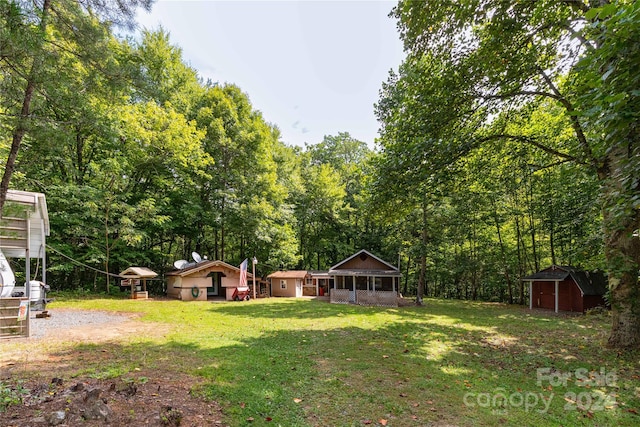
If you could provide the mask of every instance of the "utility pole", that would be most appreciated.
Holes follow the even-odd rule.
[[[255,271],[256,265],[258,262],[257,258],[254,256],[252,261],[253,267],[253,295],[254,301],[256,298],[256,284]]]

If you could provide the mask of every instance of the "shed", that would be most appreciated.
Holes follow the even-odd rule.
[[[367,251],[363,249],[330,268],[328,273],[333,279],[333,287],[330,292],[331,302],[340,303],[353,303],[364,305],[397,306],[397,292],[401,275],[398,268]]]
[[[299,297],[303,296],[303,286],[305,285],[307,278],[310,278],[310,274],[305,270],[291,270],[287,271],[277,271],[267,276],[271,283],[272,296],[277,297]]]
[[[530,309],[537,308],[551,309],[556,312],[560,311],[583,312],[591,308],[605,305],[604,296],[607,290],[607,281],[605,275],[598,271],[591,272],[582,270],[569,266],[559,266],[553,265],[545,269],[520,279],[529,283]]]
[[[227,300],[232,300],[233,293],[239,284],[240,278],[240,268],[218,260],[206,260],[195,263],[191,263],[181,269],[168,272],[165,274],[167,282],[167,296],[179,299],[185,301],[205,301],[209,298],[223,297]],[[247,272],[247,282],[250,287],[252,283],[253,275]]]
[[[123,279],[120,286],[129,286],[131,289],[131,299],[146,299],[148,296],[146,285],[146,280],[157,277],[157,273],[145,267],[129,267],[118,275]],[[138,291],[137,289],[138,285],[142,288]]]

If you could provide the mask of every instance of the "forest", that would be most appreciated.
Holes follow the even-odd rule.
[[[374,107],[381,128],[377,141],[357,141],[347,130],[301,147],[287,144],[275,123],[269,123],[239,86],[201,79],[163,29],[131,36],[136,7],[152,7],[149,1],[102,2],[62,0],[27,2],[0,0],[0,158],[6,159],[0,191],[0,209],[7,188],[41,192],[46,194],[51,226],[48,281],[52,288],[103,291],[116,284],[98,271],[119,272],[134,264],[165,273],[175,260],[189,258],[192,251],[236,265],[255,255],[260,277],[280,269],[326,269],[362,248],[398,265],[403,274],[401,290],[404,295],[467,299],[524,304],[527,295],[520,278],[552,264],[608,271],[615,284],[609,298],[623,318],[640,323],[637,276],[640,250],[638,223],[640,77],[632,68],[640,62],[640,6],[633,1],[608,2],[503,2],[498,0],[451,2],[400,2],[392,11],[408,56],[398,70],[391,70]],[[615,341],[638,335],[623,327]]]

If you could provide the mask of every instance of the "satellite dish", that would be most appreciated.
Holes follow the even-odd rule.
[[[188,261],[184,260],[178,260],[173,263],[173,264],[176,269],[183,269],[188,263]]]
[[[192,256],[193,260],[197,263],[201,262],[202,260],[201,256],[196,252],[194,252],[196,251],[192,252]]]

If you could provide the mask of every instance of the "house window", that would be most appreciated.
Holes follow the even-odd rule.
[[[287,289],[287,281],[285,280],[280,280],[280,288],[283,289]]]

